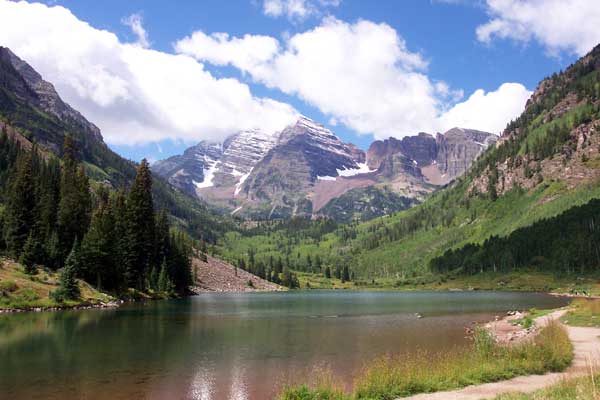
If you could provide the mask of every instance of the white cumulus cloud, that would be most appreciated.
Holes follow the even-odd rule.
[[[203,64],[189,56],[169,54],[146,48],[147,36],[138,16],[127,20],[139,40],[133,44],[122,43],[114,33],[98,29],[79,19],[66,8],[59,6],[50,7],[43,4],[0,0],[0,45],[7,46],[55,85],[60,96],[102,129],[107,142],[117,144],[129,144],[153,142],[168,139],[178,139],[186,141],[218,140],[238,130],[259,127],[269,131],[280,129],[294,120],[298,114],[290,105],[272,100],[253,96],[248,86],[234,79],[218,79],[205,70]]]
[[[440,116],[440,126],[448,129],[455,126],[459,127],[477,129],[497,134],[500,134],[508,122],[521,114],[529,97],[531,96],[531,92],[521,84],[517,83],[504,83],[497,90],[486,92],[482,89],[478,89],[465,101],[457,104]]]
[[[405,42],[391,26],[363,20],[351,24],[329,16],[316,28],[287,37],[282,43],[272,37],[247,35],[242,38],[236,38],[221,34],[208,35],[202,32],[197,32],[177,43],[175,47],[178,52],[218,65],[232,65],[247,73],[257,82],[297,97],[316,107],[333,121],[343,124],[359,133],[372,134],[377,138],[400,137],[423,131],[431,132],[448,129],[456,125],[499,132],[510,119],[517,117],[524,107],[523,97],[527,91],[522,85],[509,84],[486,94],[478,90],[463,103],[450,107],[463,96],[463,92],[452,88],[445,82],[431,79],[427,74],[428,61],[419,53],[410,51]],[[470,112],[478,112],[477,117],[469,116]],[[464,124],[477,124],[482,126],[464,126]]]
[[[490,20],[476,29],[478,41],[489,43],[495,38],[508,39],[526,43],[532,40],[536,41],[546,48],[549,53],[555,55],[563,51],[576,54],[580,56],[585,54],[600,42],[600,2],[596,0],[487,0],[486,5]]]
[[[263,0],[263,13],[270,17],[279,17],[284,16],[293,21],[303,20],[312,15],[318,16],[322,14],[324,10],[339,6],[342,0]]]

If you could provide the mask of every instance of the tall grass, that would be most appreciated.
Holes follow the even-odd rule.
[[[293,387],[289,387],[285,388],[279,397],[282,400],[348,400],[349,396],[345,394],[342,388],[342,385],[337,382],[329,369],[317,368],[313,373],[311,378],[312,382]]]
[[[353,393],[344,396],[337,390],[325,386],[313,387],[306,385],[286,389],[279,399],[289,400],[369,399],[376,400],[386,400],[421,393],[458,389],[465,386],[508,379],[520,375],[539,374],[551,371],[561,371],[569,365],[573,357],[572,346],[565,329],[556,321],[543,328],[533,340],[511,346],[504,346],[497,344],[489,332],[482,329],[476,331],[471,349],[456,349],[443,353],[418,352],[409,355],[392,357],[388,356],[377,359],[371,363],[355,381]]]
[[[600,300],[577,299],[573,302],[570,310],[562,317],[562,321],[573,326],[596,327],[600,327]]]

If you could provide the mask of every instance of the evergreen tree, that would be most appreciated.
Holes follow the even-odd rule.
[[[153,262],[152,261],[153,266],[158,264],[163,259],[168,256],[170,235],[169,229],[169,225],[167,213],[163,208],[157,214],[156,218],[155,237],[156,248],[155,249],[155,254]]]
[[[291,289],[298,288],[299,288],[299,282],[297,276],[290,271],[290,270],[286,268],[283,272],[281,278],[281,285],[285,286]]]
[[[191,261],[192,249],[189,239],[181,232],[171,234],[169,250],[168,267],[168,273],[169,279],[173,286],[173,289],[182,294],[186,292],[189,286],[193,284],[191,269]]]
[[[33,275],[37,272],[36,264],[38,244],[37,240],[33,234],[29,234],[20,256],[19,261],[24,267],[25,273]]]
[[[264,279],[265,279],[266,276],[265,271],[265,267],[263,263],[259,261],[256,266],[256,275],[261,278]]]
[[[161,268],[158,280],[158,290],[161,292],[167,292],[169,288],[169,280],[167,270],[167,266],[166,259],[163,259],[163,261],[161,265]]]
[[[80,289],[76,277],[78,268],[80,267],[80,248],[78,240],[75,239],[72,249],[67,258],[59,279],[59,288],[51,295],[56,299],[60,301],[64,299],[71,300],[77,300],[80,296]]]
[[[144,290],[146,276],[154,260],[155,240],[155,225],[154,210],[152,194],[152,178],[148,162],[144,158],[138,168],[134,183],[129,193],[127,201],[126,221],[127,237],[129,250],[127,255],[126,266],[127,281],[130,287],[134,287],[140,290]]]
[[[91,208],[91,198],[88,179],[83,168],[77,166],[75,145],[71,137],[66,135],[63,150],[64,154],[60,185],[60,200],[57,213],[57,218],[59,237],[63,255],[65,255],[71,248],[76,237],[83,238],[88,228],[89,224]]]
[[[127,268],[129,260],[133,258],[131,255],[131,245],[128,239],[127,207],[126,204],[126,192],[122,189],[113,196],[109,202],[109,211],[112,217],[114,224],[113,229],[114,247],[112,252],[117,273],[121,279],[122,288],[127,287]]]
[[[150,275],[150,287],[153,291],[157,291],[159,286],[159,272],[157,267],[153,265]]]
[[[32,152],[23,152],[18,156],[14,177],[11,182],[7,200],[7,207],[5,221],[5,238],[8,249],[15,258],[19,256],[26,241],[34,225],[34,219],[35,199],[33,195],[34,191],[33,167]]]
[[[123,278],[114,250],[116,246],[115,223],[108,204],[101,203],[99,207],[94,213],[90,226],[81,243],[81,268],[78,272],[79,276],[88,282],[93,283],[100,289],[112,290],[117,291],[123,286]]]

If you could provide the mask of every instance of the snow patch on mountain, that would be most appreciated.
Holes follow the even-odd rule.
[[[235,187],[234,196],[237,196],[241,190],[242,188],[242,186],[252,171],[253,169],[252,167],[249,172],[245,174],[241,175],[241,176],[238,182]]]
[[[209,165],[209,168],[203,170],[204,179],[202,182],[198,182],[194,181],[194,185],[199,189],[206,188],[214,186],[213,181],[215,174],[216,173],[219,167],[220,163],[221,162],[217,161]]]
[[[377,171],[374,169],[370,169],[366,163],[357,163],[357,168],[336,169],[338,176],[317,176],[317,180],[330,181],[335,181],[339,177],[349,177],[356,176],[362,174],[371,173]]]
[[[330,181],[335,181],[336,179],[336,177],[330,176],[317,176],[317,180]]]
[[[371,170],[368,166],[367,163],[357,163],[358,168],[344,169],[337,169],[337,172],[339,176],[347,177],[354,176],[361,174],[369,173],[377,171],[375,169]]]

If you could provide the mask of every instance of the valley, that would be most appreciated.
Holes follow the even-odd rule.
[[[400,398],[511,398],[596,400],[599,380],[596,370],[600,309],[600,41],[597,28],[600,19],[592,0],[495,2],[383,2],[260,0],[227,4],[183,2],[174,5],[143,3],[144,10],[109,0],[100,19],[96,5],[0,0],[0,227],[0,397],[62,399],[396,400]],[[156,25],[146,31],[144,18]]]

